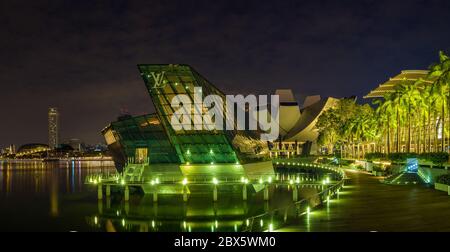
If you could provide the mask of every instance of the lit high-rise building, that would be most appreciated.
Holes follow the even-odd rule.
[[[15,154],[16,152],[16,146],[13,144],[12,143],[9,147],[9,150],[10,154]]]
[[[49,145],[50,149],[54,149],[58,146],[59,136],[59,114],[57,108],[49,108],[48,115],[48,129]]]

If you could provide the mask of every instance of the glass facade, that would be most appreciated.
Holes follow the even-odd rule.
[[[171,104],[172,99],[177,95],[182,94],[187,95],[194,103],[194,88],[201,88],[201,93],[202,99],[209,95],[217,95],[221,97],[224,102],[225,95],[190,66],[186,65],[139,65],[139,70],[148,90],[162,124],[169,136],[182,163],[206,164],[213,163],[245,163],[260,160],[267,158],[261,151],[268,143],[262,143],[249,136],[246,132],[241,131],[217,130],[193,130],[179,130],[175,131],[170,124],[171,118],[175,111]],[[200,106],[193,106],[193,110],[190,114],[203,116],[208,112]],[[229,119],[225,117],[225,121]]]
[[[171,107],[171,101],[176,95],[185,94],[194,102],[194,88],[202,87],[202,99],[208,95],[212,94],[220,96],[225,100],[225,95],[188,65],[139,65],[138,67],[156,110],[156,114],[150,115],[123,118],[113,123],[102,132],[114,156],[120,155],[124,163],[146,163],[207,164],[242,164],[270,160],[267,142],[260,141],[258,135],[253,132],[230,130],[193,130],[173,130],[171,123],[171,118],[177,108]],[[194,105],[191,114],[203,116],[208,111],[203,109],[197,109]],[[229,120],[225,116],[224,121]]]
[[[132,117],[121,118],[117,121],[112,123],[103,133],[110,148],[110,150],[115,143],[120,150],[116,150],[115,156],[121,156],[118,158],[131,163],[180,163],[178,156],[165,133],[156,115],[152,114],[153,115],[147,115]]]

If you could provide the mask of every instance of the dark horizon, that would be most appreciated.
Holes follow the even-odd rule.
[[[20,145],[33,142],[47,143],[47,109],[56,106],[60,111],[61,139],[78,138],[88,143],[104,142],[99,131],[126,109],[132,114],[143,114],[153,112],[151,101],[137,68],[137,63],[160,63],[189,64],[224,92],[231,94],[268,93],[278,88],[291,88],[300,100],[307,95],[346,97],[355,95],[360,98],[381,83],[407,69],[425,69],[438,59],[438,50],[450,50],[450,35],[448,31],[450,2],[446,1],[314,1],[285,1],[281,2],[241,1],[192,2],[136,1],[75,2],[71,1],[19,1],[0,2],[0,27],[2,31],[0,42],[0,81],[2,88],[0,95],[3,122],[0,126],[0,148],[12,144]]]

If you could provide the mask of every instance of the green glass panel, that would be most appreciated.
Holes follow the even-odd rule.
[[[225,99],[225,95],[191,67],[187,65],[139,65],[138,67],[156,110],[157,116],[161,123],[160,128],[161,133],[165,134],[165,139],[160,141],[172,147],[172,150],[178,157],[179,162],[184,163],[188,162],[202,164],[213,163],[234,163],[239,162],[243,163],[252,161],[253,157],[247,153],[241,153],[238,148],[233,147],[233,141],[237,135],[243,136],[250,139],[251,137],[244,132],[215,130],[217,131],[208,131],[184,130],[176,131],[171,127],[170,122],[175,109],[170,106],[171,101],[175,95],[182,94],[188,95],[193,102],[193,93],[195,87],[201,87],[203,97],[213,94],[218,95]],[[140,124],[126,125],[127,129],[122,133],[132,140],[142,139],[155,138],[162,136],[154,134],[148,135],[146,131],[142,129],[135,129]],[[201,114],[206,111],[198,111],[194,109],[194,114]],[[149,153],[150,157],[152,152],[150,148]]]

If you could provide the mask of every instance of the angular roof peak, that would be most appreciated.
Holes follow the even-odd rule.
[[[279,96],[279,99],[280,103],[290,103],[297,102],[291,89],[277,89],[275,93],[275,94]]]

